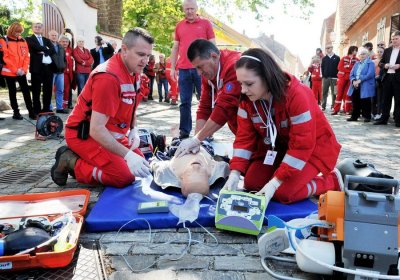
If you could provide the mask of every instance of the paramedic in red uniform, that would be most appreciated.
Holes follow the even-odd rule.
[[[333,131],[323,113],[314,99],[308,87],[302,84],[293,76],[282,71],[273,58],[262,49],[248,49],[236,63],[236,74],[244,95],[240,103],[237,116],[238,128],[235,139],[233,157],[230,163],[231,173],[224,187],[230,190],[236,190],[240,174],[244,175],[244,187],[250,191],[258,191],[258,195],[264,194],[268,203],[272,197],[282,203],[290,203],[324,193],[329,190],[341,190],[343,185],[339,171],[334,169],[341,147],[337,141]],[[263,158],[251,159],[256,147],[257,141],[260,137],[271,143],[269,150]],[[321,172],[322,176],[316,176]]]
[[[350,84],[350,73],[353,67],[358,60],[357,56],[358,48],[357,46],[350,46],[348,50],[348,54],[341,59],[338,65],[338,71],[337,78],[338,76],[337,87],[337,95],[335,100],[334,109],[331,115],[336,115],[339,113],[342,102],[342,99],[344,102],[343,110],[346,114],[350,114],[352,107],[352,97],[347,95]]]
[[[321,58],[318,56],[314,56],[312,59],[311,65],[309,66],[308,71],[311,73],[312,89],[314,96],[318,104],[321,104],[322,92],[322,84],[321,65]]]
[[[175,156],[181,156],[190,152],[197,153],[200,148],[200,142],[217,131],[227,123],[231,131],[236,135],[237,125],[236,117],[241,91],[240,86],[236,79],[235,64],[240,57],[240,53],[236,51],[226,50],[220,50],[210,41],[203,39],[197,39],[191,43],[188,49],[187,56],[202,78],[202,91],[200,100],[197,111],[195,134],[194,137],[183,140],[176,151]]]
[[[69,173],[76,178],[78,182],[91,185],[96,184],[111,185],[117,187],[123,187],[132,183],[136,177],[145,177],[149,175],[149,166],[138,148],[140,141],[137,128],[135,126],[135,110],[140,101],[137,97],[140,86],[140,80],[139,76],[145,66],[152,51],[153,38],[148,32],[140,28],[134,28],[126,33],[122,41],[121,52],[115,55],[104,63],[98,66],[91,74],[87,83],[79,97],[77,103],[67,121],[65,136],[68,147],[64,146],[58,149],[56,155],[56,161],[51,170],[51,175],[54,182],[59,185],[65,185]],[[81,127],[87,127],[88,133]]]

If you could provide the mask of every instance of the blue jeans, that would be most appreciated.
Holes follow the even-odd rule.
[[[161,78],[163,79],[159,79],[158,86],[158,91],[159,99],[161,102],[162,98],[163,100],[162,87],[164,87],[165,95],[165,100],[168,100],[168,80],[165,78]]]
[[[56,109],[63,109],[63,104],[64,86],[64,73],[54,73],[53,76],[53,85],[55,85],[56,91],[55,100],[56,98]]]
[[[191,105],[192,101],[192,97],[194,88],[196,88],[197,93],[201,94],[201,78],[198,74],[195,68],[189,69],[179,69],[179,80],[178,80],[180,92],[180,125],[179,127],[181,136],[184,135],[189,135],[192,129]]]
[[[85,85],[89,77],[89,74],[87,73],[76,73],[77,83],[78,91],[78,95],[80,94],[83,89],[83,88]]]

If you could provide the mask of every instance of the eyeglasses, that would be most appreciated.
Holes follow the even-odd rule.
[[[385,44],[377,44],[378,47],[385,46]]]
[[[334,48],[332,47],[327,47],[326,50]]]

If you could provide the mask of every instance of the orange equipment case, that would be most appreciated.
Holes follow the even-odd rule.
[[[45,268],[54,268],[67,266],[72,261],[75,250],[76,250],[80,232],[84,221],[83,215],[85,214],[90,194],[88,190],[79,189],[75,190],[56,192],[16,195],[0,196],[0,221],[18,218],[40,216],[44,216],[48,217],[50,221],[56,217],[68,212],[72,212],[76,222],[76,240],[72,247],[62,252],[47,252],[29,253],[20,255],[0,256],[0,273],[40,267]],[[44,207],[35,207],[35,205],[40,205],[41,202]],[[59,208],[59,213],[54,209]]]

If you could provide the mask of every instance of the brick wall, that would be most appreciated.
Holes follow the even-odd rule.
[[[122,12],[122,0],[97,0],[98,18],[98,22],[99,32],[103,32],[111,34],[117,36],[121,36]]]

